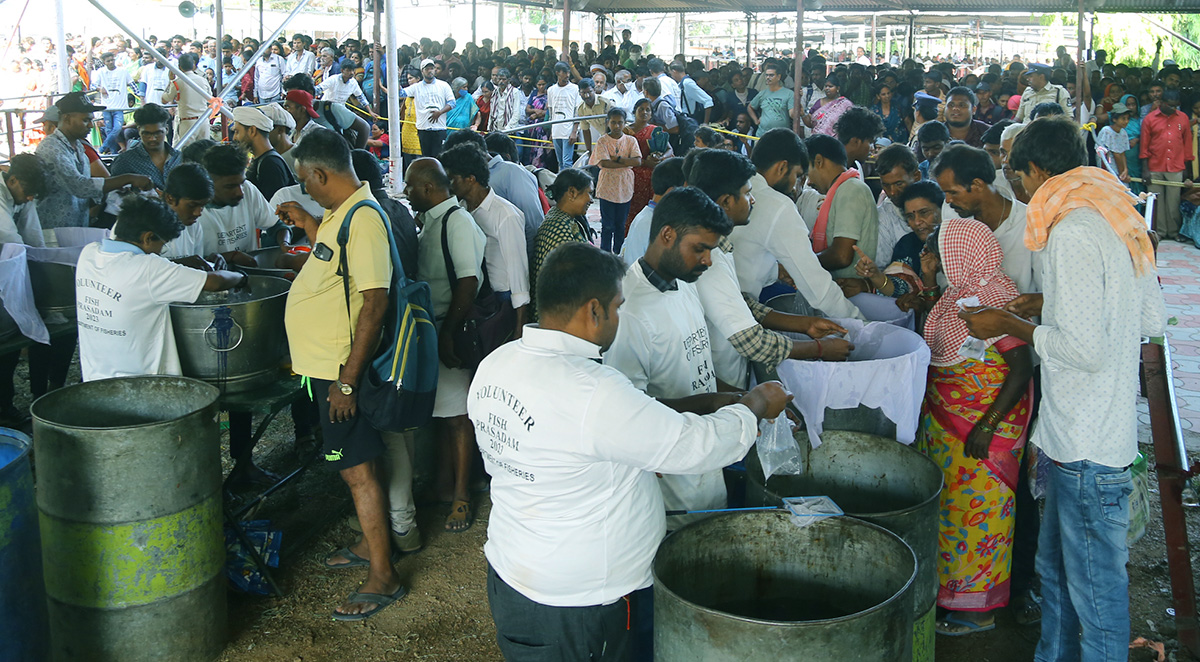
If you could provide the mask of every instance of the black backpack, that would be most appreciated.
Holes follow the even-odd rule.
[[[697,121],[684,111],[675,108],[674,105],[670,105],[669,109],[673,112],[678,128],[678,133],[669,135],[669,140],[675,156],[682,156],[694,146],[694,138],[699,125]],[[665,98],[661,96],[652,103],[652,116],[656,115]]]

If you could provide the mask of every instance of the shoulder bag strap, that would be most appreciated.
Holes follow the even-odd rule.
[[[446,270],[452,291],[458,279],[453,265],[448,243],[448,221],[452,212],[462,209],[459,205],[453,205],[442,218],[441,237],[441,242]],[[477,291],[477,298],[492,292],[487,272],[486,257],[480,265],[481,275],[478,279],[483,283]]]
[[[400,281],[402,285],[406,279],[403,274],[403,270],[398,260],[398,250],[395,245],[388,223],[386,213],[375,200],[364,200],[355,204],[346,214],[337,235],[337,243],[339,247],[339,267],[337,272],[342,278],[348,323],[350,328],[350,339],[352,344],[354,329],[350,309],[350,297],[347,246],[349,238],[351,220],[355,212],[362,207],[369,207],[374,209],[380,216],[385,225],[384,229],[389,241],[393,270],[399,269]]]

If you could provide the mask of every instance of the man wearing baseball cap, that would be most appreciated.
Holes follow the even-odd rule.
[[[253,157],[247,171],[247,178],[268,201],[281,188],[297,184],[296,180],[290,169],[282,157],[273,147],[269,138],[275,127],[274,121],[258,108],[247,106],[240,106],[233,110],[234,127],[233,139],[250,151]]]
[[[84,143],[92,126],[94,113],[103,109],[92,104],[83,92],[73,92],[62,97],[54,104],[59,116],[57,130],[39,143],[36,153],[47,175],[46,195],[38,200],[38,214],[45,230],[61,227],[87,227],[89,223],[89,209],[91,205],[101,202],[109,192],[128,186],[147,191],[154,186],[151,179],[143,175],[129,174],[100,178],[91,176],[89,160],[84,149]]]
[[[450,87],[446,82],[435,78],[435,61],[426,57],[421,63],[422,80],[415,84],[404,88],[405,103],[416,103],[416,126],[422,155],[436,157],[440,154],[447,130],[446,114],[453,109],[456,100]]]
[[[1039,104],[1045,102],[1054,102],[1063,108],[1067,116],[1073,116],[1073,107],[1070,94],[1064,87],[1050,83],[1049,79],[1052,69],[1049,65],[1034,63],[1029,65],[1027,74],[1029,85],[1022,94],[1015,121],[1021,123],[1029,121],[1031,111]]]
[[[298,142],[309,131],[321,128],[320,124],[314,120],[319,116],[313,106],[313,95],[306,91],[293,88],[286,93],[283,107],[294,120],[294,129],[292,135],[292,142]]]

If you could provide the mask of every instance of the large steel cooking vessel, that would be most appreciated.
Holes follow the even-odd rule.
[[[916,560],[910,547],[898,536],[874,524],[848,517],[830,518],[803,528],[795,526],[782,511],[722,514],[683,527],[666,538],[659,547],[652,567],[654,579],[654,658],[660,662],[907,662],[911,658],[913,594]]]
[[[284,316],[289,281],[268,276],[251,276],[249,292],[205,292],[196,303],[175,303],[170,306],[171,318],[183,374],[215,385],[227,392],[246,391],[274,381],[280,374],[281,363],[287,352]]]
[[[268,247],[251,251],[247,253],[256,260],[256,267],[238,267],[250,276],[271,276],[285,279],[289,281],[294,279],[297,272],[290,269],[276,267],[278,258],[284,254],[280,247]]]
[[[36,307],[43,316],[58,313],[70,320],[76,320],[75,266],[52,262],[29,260],[27,264]]]

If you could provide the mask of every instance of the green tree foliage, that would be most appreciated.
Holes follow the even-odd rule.
[[[1200,52],[1140,18],[1138,14],[1114,13],[1097,14],[1094,32],[1093,48],[1105,50],[1108,54],[1108,62],[1125,63],[1138,66],[1152,66],[1155,55],[1157,42],[1161,40],[1160,60],[1173,59],[1182,67],[1200,67]],[[1147,14],[1148,17],[1196,42],[1200,42],[1200,14]],[[1048,19],[1047,25],[1076,25],[1076,14],[1060,14]],[[1070,54],[1074,58],[1075,48],[1073,42],[1067,45]]]

